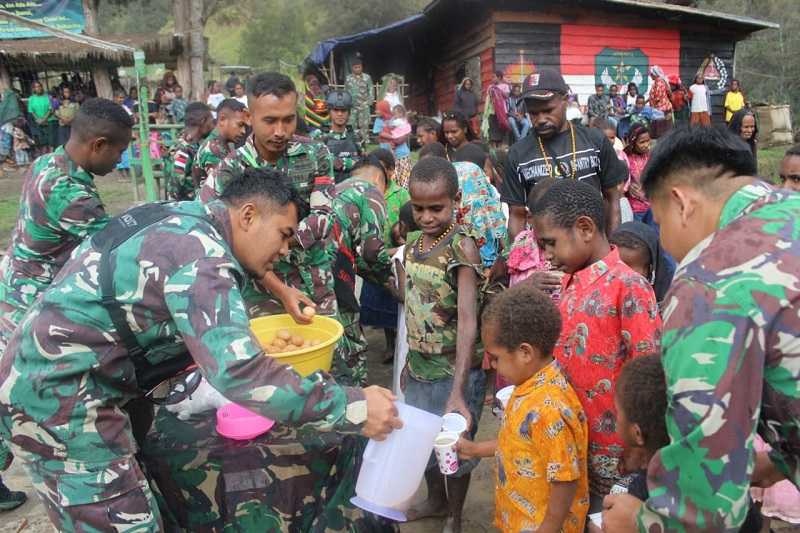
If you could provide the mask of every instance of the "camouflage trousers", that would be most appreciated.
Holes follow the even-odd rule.
[[[354,106],[352,109],[349,123],[353,128],[360,143],[364,150],[369,142],[370,128],[370,107],[368,106]]]
[[[269,433],[250,441],[235,441],[219,437],[214,430],[215,418],[213,411],[182,422],[165,410],[160,408],[142,451],[143,459],[166,505],[164,515],[174,516],[181,529],[194,532],[251,532],[278,531],[323,533],[396,531],[392,524],[352,506],[349,501],[353,494],[366,440],[356,436],[343,436],[276,425]]]
[[[164,531],[159,508],[153,493],[136,459],[129,457],[110,463],[77,466],[73,465],[52,469],[47,466],[48,461],[26,462],[25,467],[35,489],[46,509],[49,518],[58,532],[97,532],[118,531],[142,533]]]
[[[339,314],[339,319],[344,328],[344,335],[337,348],[331,372],[337,382],[345,385],[365,387],[367,383],[367,358],[366,353],[368,345],[359,320],[360,314],[356,312],[350,312],[341,310]]]
[[[285,284],[302,292],[317,304],[318,313],[335,319],[343,325],[345,332],[335,349],[331,373],[339,384],[351,386],[362,386],[366,384],[367,371],[365,354],[367,346],[358,318],[358,312],[354,315],[342,312],[337,303],[334,287],[334,274],[330,255],[320,250],[305,251],[296,248],[291,250],[289,256],[276,264],[275,273]],[[242,295],[252,318],[285,312],[282,303],[252,280],[248,280]]]

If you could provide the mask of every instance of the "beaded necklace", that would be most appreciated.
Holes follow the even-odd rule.
[[[455,227],[456,223],[454,221],[447,229],[447,230],[437,237],[428,249],[427,254],[436,247]],[[418,251],[420,255],[424,254],[423,247],[424,235],[420,237],[418,247]]]
[[[571,122],[568,122],[571,136],[572,152],[572,174],[571,178],[575,180],[577,169],[577,161],[576,138],[574,127]],[[542,141],[540,136],[537,134],[537,139],[539,144],[540,150],[543,156],[545,164],[548,168],[550,177],[556,177],[554,170],[555,165],[550,163]],[[553,158],[553,163],[555,163],[555,158]]]

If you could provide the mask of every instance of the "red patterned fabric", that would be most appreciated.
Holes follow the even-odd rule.
[[[562,332],[554,354],[580,400],[588,419],[589,433],[589,473],[590,491],[594,494],[607,494],[619,476],[618,467],[623,451],[623,442],[617,435],[614,393],[617,378],[625,362],[632,358],[659,352],[661,322],[655,296],[651,287],[645,279],[622,262],[617,249],[613,248],[605,258],[574,274],[563,276],[560,309],[563,323]]]

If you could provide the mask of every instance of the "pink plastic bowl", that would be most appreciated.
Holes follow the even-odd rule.
[[[234,403],[230,403],[225,405],[217,410],[217,432],[224,437],[236,440],[249,440],[259,436],[269,431],[275,423],[273,420],[256,414],[249,410]]]

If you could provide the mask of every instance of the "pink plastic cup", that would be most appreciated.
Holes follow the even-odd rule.
[[[217,432],[224,437],[236,440],[249,440],[259,436],[269,431],[274,426],[275,422],[269,418],[263,417],[235,403],[230,403],[225,405],[217,410]]]

